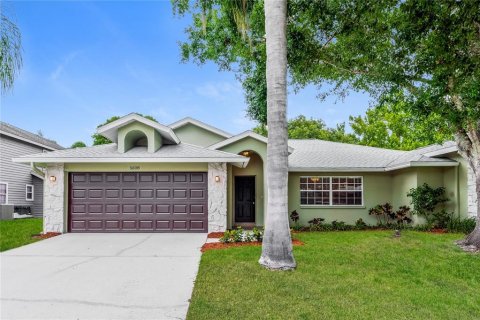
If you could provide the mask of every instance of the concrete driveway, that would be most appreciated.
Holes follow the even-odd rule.
[[[2,253],[0,257],[1,275],[1,319],[179,319],[185,319],[201,254],[199,249],[206,240],[206,234],[66,234]]]

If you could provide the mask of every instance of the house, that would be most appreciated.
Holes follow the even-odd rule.
[[[34,153],[39,153],[64,149],[54,141],[45,138],[39,135],[26,131],[4,122],[0,122],[0,209],[2,218],[12,218],[14,212],[22,214],[28,213],[37,216],[42,216],[43,210],[43,172],[39,169],[29,164],[17,163],[12,162],[12,158],[26,155]]]
[[[44,166],[46,171],[45,190],[44,231],[69,232],[203,232],[222,231],[235,225],[263,225],[265,220],[266,197],[268,179],[266,168],[267,138],[250,131],[234,135],[194,119],[186,118],[167,126],[144,118],[136,114],[131,114],[98,128],[98,133],[110,139],[114,143],[84,148],[61,150],[18,157],[13,161]],[[454,143],[435,145],[407,152],[316,140],[289,140],[289,178],[288,187],[289,209],[301,212],[301,223],[317,217],[354,223],[359,217],[372,224],[376,221],[368,215],[368,209],[378,204],[389,202],[395,207],[410,204],[406,195],[410,188],[426,183],[436,187],[444,186],[450,200],[445,209],[465,216],[474,213],[472,191],[469,187],[467,165],[457,153]]]

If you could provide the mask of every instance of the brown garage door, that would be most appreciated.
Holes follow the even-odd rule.
[[[200,172],[191,173],[181,172],[176,173],[152,172],[147,173],[69,173],[69,232],[207,232],[207,174]]]

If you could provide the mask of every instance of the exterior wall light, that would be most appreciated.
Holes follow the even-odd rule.
[[[248,157],[250,156],[250,152],[248,151],[243,151],[242,154],[243,156]]]
[[[55,182],[56,180],[56,176],[50,176],[49,178],[50,182]]]
[[[215,176],[215,182],[220,182],[220,176]]]

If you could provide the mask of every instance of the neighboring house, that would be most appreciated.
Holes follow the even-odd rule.
[[[201,232],[222,231],[235,225],[263,225],[265,220],[267,182],[266,169],[267,138],[248,131],[235,136],[189,117],[167,126],[152,121],[135,114],[130,114],[118,120],[98,128],[98,133],[112,140],[112,144],[83,148],[62,150],[19,157],[16,162],[43,164],[46,168],[45,201],[50,205],[45,208],[44,231],[71,232]],[[359,218],[373,224],[376,220],[368,215],[368,208],[390,201],[395,208],[408,204],[407,191],[426,182],[435,187],[444,186],[449,200],[446,209],[464,216],[468,216],[470,201],[477,201],[469,195],[468,168],[451,142],[406,152],[317,140],[289,140],[289,210],[299,210],[302,224],[315,217],[354,223]]]
[[[64,149],[54,141],[47,139],[4,122],[0,122],[0,209],[4,218],[11,218],[14,212],[22,214],[29,213],[35,216],[42,216],[43,210],[43,172],[29,164],[17,163],[12,162],[12,158],[26,155],[34,153],[39,153]]]

